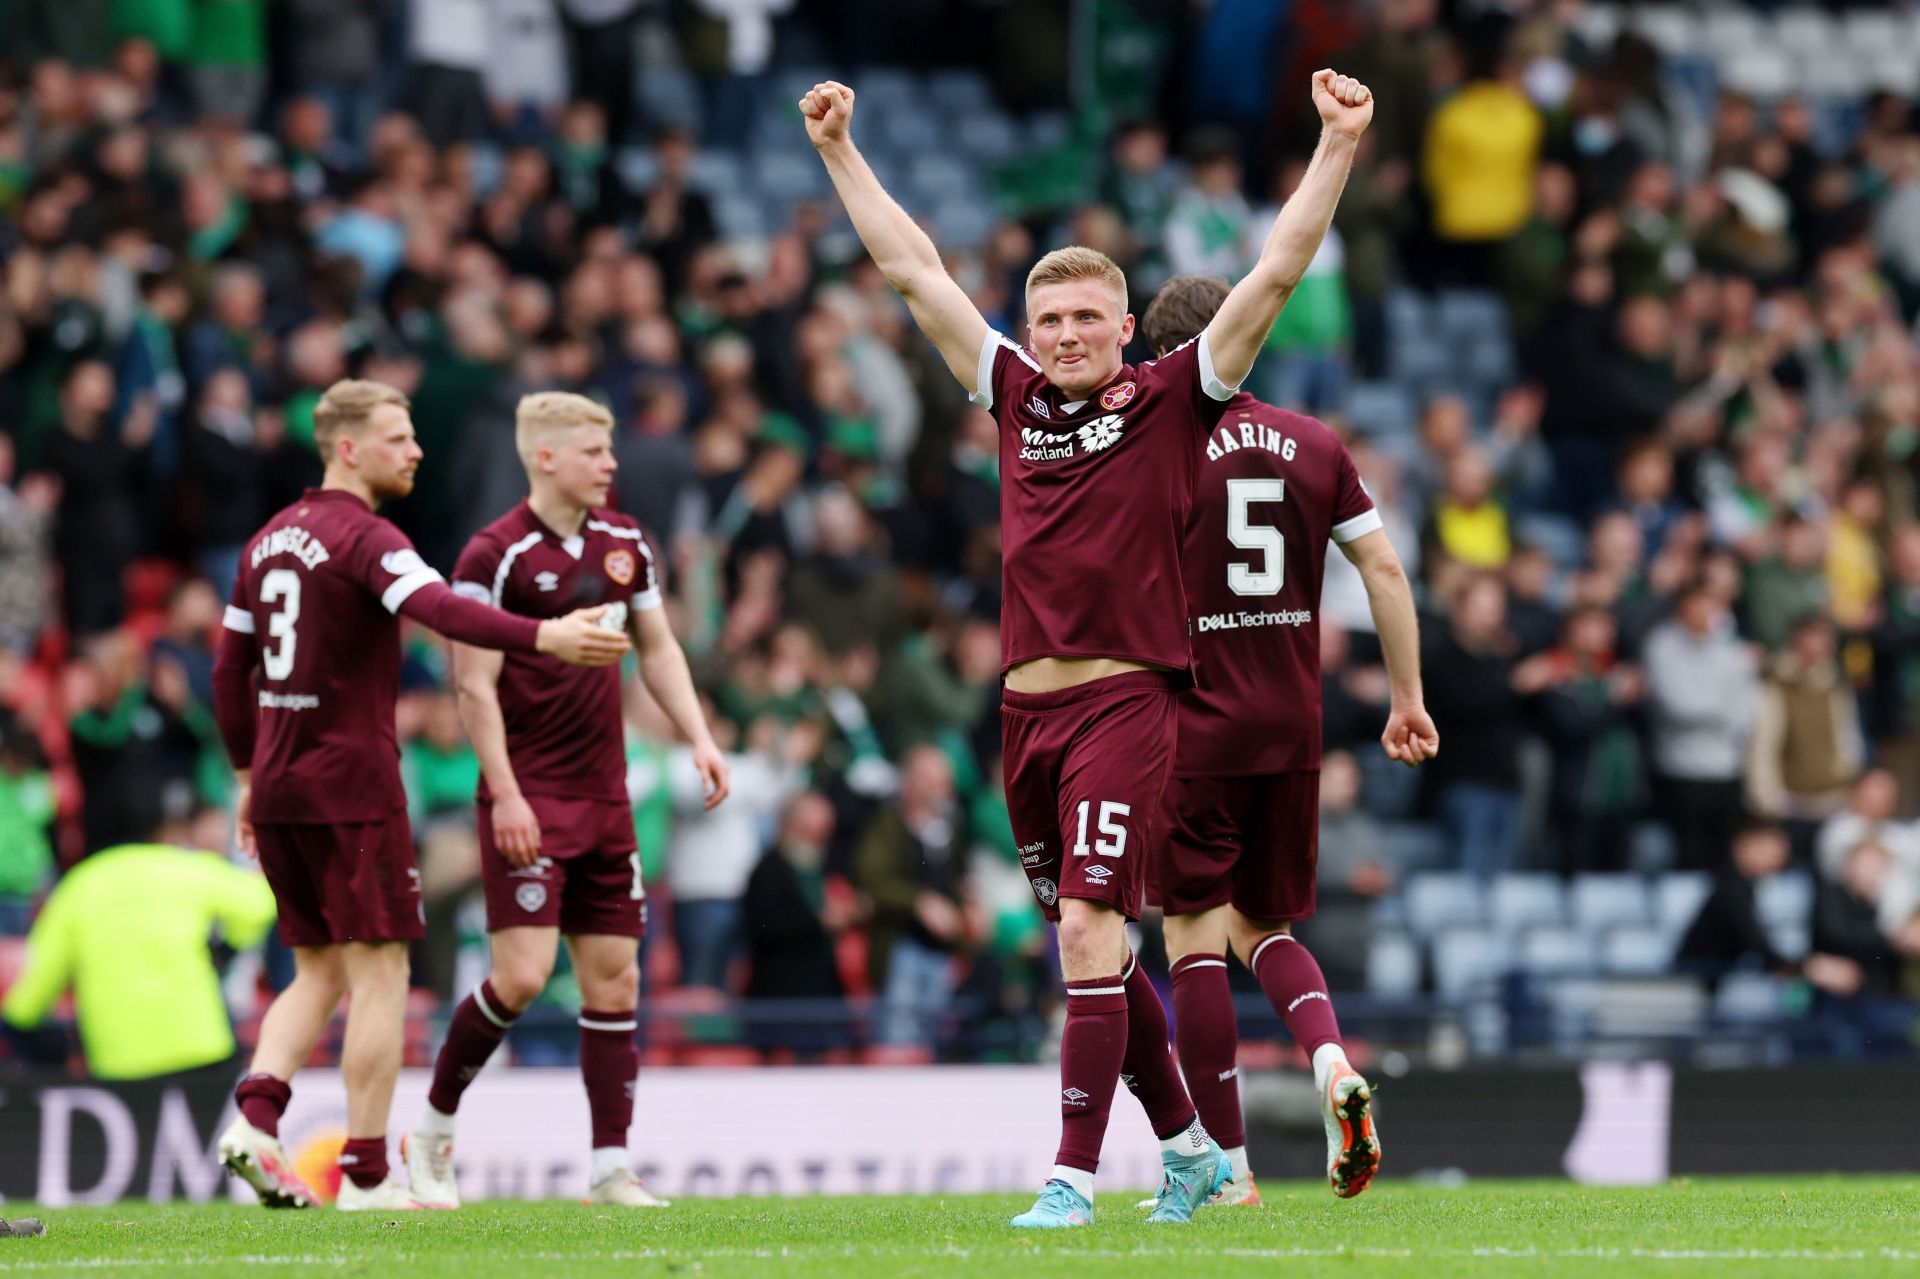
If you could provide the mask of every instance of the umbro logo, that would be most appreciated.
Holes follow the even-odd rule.
[[[1029,401],[1028,408],[1035,416],[1045,419],[1050,419],[1050,408],[1044,400],[1037,396],[1032,396]]]
[[[538,589],[543,592],[551,592],[557,589],[559,582],[558,574],[551,572],[544,571],[535,574],[535,582]]]
[[[1084,1107],[1090,1095],[1076,1087],[1070,1087],[1062,1091],[1063,1100],[1070,1105]]]
[[[1107,865],[1095,864],[1088,867],[1085,873],[1088,878],[1102,883],[1114,873]]]

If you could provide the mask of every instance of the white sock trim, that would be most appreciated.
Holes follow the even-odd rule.
[[[1094,1173],[1086,1170],[1064,1165],[1055,1164],[1048,1178],[1066,1183],[1091,1205],[1094,1197]]]
[[[578,1024],[580,1028],[588,1030],[618,1032],[623,1031],[630,1032],[637,1029],[637,1019],[631,1019],[623,1021],[605,1021],[589,1019],[583,1016],[578,1019]]]
[[[479,1011],[493,1024],[504,1031],[511,1028],[511,1020],[502,1018],[489,1004],[484,994],[484,987],[476,987],[472,993],[472,997]]]
[[[630,1169],[628,1151],[625,1146],[619,1147],[596,1147],[592,1149],[590,1183],[597,1186],[620,1171]]]
[[[455,1133],[456,1117],[452,1114],[441,1112],[430,1103],[424,1107],[416,1126],[415,1131],[423,1135],[450,1139]]]
[[[1068,988],[1067,993],[1069,998],[1077,997],[1115,995],[1125,994],[1125,985],[1118,986],[1078,989]]]
[[[1257,972],[1257,967],[1263,954],[1269,946],[1276,942],[1283,941],[1293,942],[1296,940],[1288,933],[1272,933],[1262,940],[1256,947],[1251,955],[1248,968]]]
[[[1224,959],[1198,959],[1183,962],[1180,966],[1183,972],[1195,969],[1213,967],[1224,968],[1228,966]]]

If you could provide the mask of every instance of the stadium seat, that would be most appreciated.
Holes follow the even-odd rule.
[[[1736,59],[1771,41],[1772,35],[1762,18],[1752,10],[1744,7],[1713,8],[1702,15],[1701,22],[1703,47],[1714,59]]]
[[[1596,948],[1592,936],[1558,925],[1529,927],[1521,936],[1517,968],[1530,976],[1549,978],[1585,976],[1597,968]]]
[[[1791,91],[1797,83],[1797,69],[1792,55],[1776,47],[1760,46],[1736,59],[1717,63],[1723,84],[1732,91],[1763,99],[1777,98]]]
[[[903,152],[925,154],[933,152],[945,145],[946,132],[940,117],[916,104],[915,109],[894,111],[881,118],[879,134],[890,148]]]
[[[1670,55],[1689,52],[1702,47],[1703,35],[1699,22],[1692,12],[1677,5],[1642,5],[1632,11],[1632,27],[1663,53]]]
[[[1635,824],[1631,830],[1629,864],[1634,871],[1645,874],[1659,874],[1668,870],[1677,858],[1677,847],[1670,828],[1659,822],[1648,821]]]
[[[1668,872],[1655,880],[1655,922],[1665,937],[1675,945],[1694,921],[1712,889],[1711,876],[1706,872]]]
[[[935,72],[924,81],[927,94],[942,112],[950,117],[960,117],[993,108],[992,88],[985,76],[973,69],[948,69]]]
[[[1759,972],[1739,971],[1730,974],[1723,980],[1714,998],[1714,1012],[1720,1018],[1731,1021],[1765,1021],[1774,1019],[1781,1015],[1784,986],[1778,979]]]
[[[735,193],[715,195],[712,208],[717,229],[722,239],[743,239],[758,238],[765,235],[767,226],[761,205],[751,198]]]
[[[984,245],[992,233],[995,221],[992,211],[979,201],[951,200],[936,205],[934,219],[939,238],[943,246],[971,250]]]
[[[643,192],[653,185],[659,172],[656,158],[650,149],[637,147],[623,148],[615,154],[613,161],[614,170],[622,185],[630,192]]]
[[[1765,926],[1768,938],[1775,950],[1787,959],[1796,962],[1804,959],[1811,951],[1811,926],[1804,923],[1770,923]]]
[[[917,155],[908,167],[908,183],[933,200],[982,204],[971,197],[984,189],[979,173],[972,165],[943,152]]]
[[[1005,115],[995,112],[966,117],[958,122],[954,131],[955,139],[964,151],[983,162],[994,163],[1006,160],[1021,150],[1023,143],[1018,130]]]
[[[1382,824],[1380,830],[1381,856],[1403,874],[1430,869],[1439,869],[1446,860],[1446,846],[1444,833],[1438,826],[1427,822],[1399,821]],[[1386,762],[1402,778],[1410,776],[1405,767]],[[1384,759],[1383,753],[1371,752],[1370,758]]]
[[[1755,886],[1756,905],[1761,921],[1768,926],[1793,926],[1810,927],[1814,902],[1814,887],[1811,877],[1803,871],[1786,871],[1761,881]]]
[[[755,186],[764,195],[791,201],[823,194],[829,184],[824,168],[814,156],[795,151],[762,150],[754,153],[747,164]]]
[[[1366,973],[1367,991],[1374,996],[1393,998],[1406,998],[1418,994],[1421,983],[1421,958],[1417,942],[1403,931],[1377,932],[1370,941]]]
[[[1841,30],[1832,17],[1820,9],[1809,7],[1780,9],[1774,16],[1773,29],[1774,42],[1797,57],[1811,57],[1838,50],[1841,44]]]
[[[1614,926],[1651,922],[1653,914],[1646,883],[1640,877],[1628,874],[1582,874],[1574,877],[1571,889],[1573,922],[1582,930],[1594,935]]]
[[[1601,968],[1608,976],[1657,976],[1667,972],[1671,965],[1674,946],[1668,934],[1657,925],[1625,925],[1608,930],[1604,936],[1601,947]]]
[[[1561,567],[1574,567],[1583,563],[1586,556],[1586,536],[1579,524],[1566,516],[1544,512],[1522,515],[1515,520],[1514,531],[1520,541],[1539,547]]]
[[[1447,930],[1434,939],[1432,954],[1435,990],[1442,1000],[1456,1003],[1483,992],[1486,987],[1504,975],[1508,966],[1508,943],[1506,937],[1481,929],[1456,927]]]
[[[1493,882],[1490,897],[1490,917],[1493,927],[1505,933],[1516,933],[1533,926],[1565,924],[1567,914],[1563,884],[1558,876],[1548,873],[1508,873],[1498,876]]]
[[[722,148],[705,148],[695,154],[689,173],[689,183],[695,189],[713,196],[721,196],[738,193],[746,184],[746,174],[742,156],[733,150]]]
[[[1435,311],[1441,336],[1452,345],[1465,345],[1495,337],[1504,341],[1509,333],[1506,306],[1497,294],[1481,290],[1444,290],[1437,298]]]
[[[1460,872],[1425,872],[1408,879],[1405,891],[1408,924],[1417,936],[1431,938],[1443,930],[1464,925],[1480,925],[1486,918],[1485,897],[1480,882],[1470,875]]]
[[[1591,48],[1602,49],[1611,47],[1623,25],[1623,16],[1619,7],[1608,4],[1587,4],[1574,11],[1569,18],[1572,28]]]
[[[1411,437],[1416,424],[1417,405],[1405,389],[1391,382],[1358,382],[1350,387],[1344,413],[1353,426],[1366,436],[1398,438]]]

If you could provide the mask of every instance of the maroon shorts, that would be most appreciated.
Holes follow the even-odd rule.
[[[1161,794],[1169,776],[1175,743],[1177,678],[1157,672],[1132,672],[1054,692],[1034,694],[1003,690],[1003,742],[1005,785],[1012,827],[1028,881],[1048,918],[1058,921],[1060,896],[1103,902],[1133,919],[1139,918],[1152,843],[1158,826]]]
[[[645,933],[646,905],[632,811],[625,802],[533,795],[526,797],[541,828],[541,855],[531,867],[515,868],[499,853],[494,841],[491,803],[483,799],[477,808],[483,885],[490,932],[512,927],[556,927],[568,935],[605,935],[639,938]]]
[[[1269,921],[1300,920],[1314,914],[1316,886],[1319,770],[1315,769],[1254,776],[1171,778],[1165,790],[1164,831],[1154,869],[1152,898],[1169,914],[1190,915],[1229,903],[1248,918]]]
[[[279,935],[287,946],[313,946],[357,942],[412,941],[424,937],[424,913],[420,877],[407,815],[400,810],[383,821],[341,824],[255,823],[254,831],[259,860],[277,902]]]

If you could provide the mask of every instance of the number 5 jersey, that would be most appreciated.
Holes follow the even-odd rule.
[[[1183,555],[1183,573],[1195,664],[1196,688],[1181,696],[1175,776],[1240,776],[1319,768],[1321,753],[1320,653],[1318,608],[1328,543],[1347,543],[1381,527],[1381,520],[1343,443],[1325,423],[1236,394],[1206,438]]]

